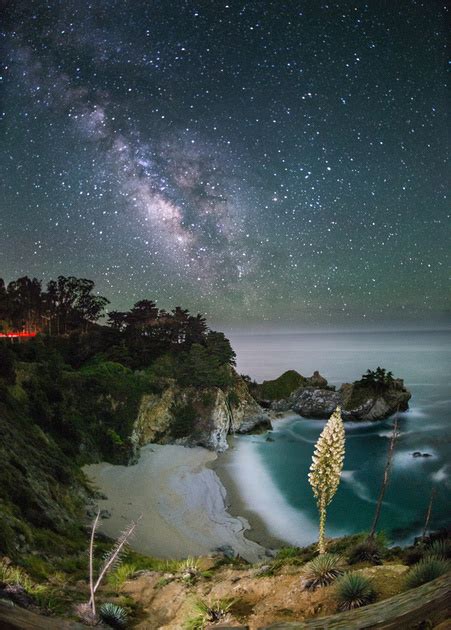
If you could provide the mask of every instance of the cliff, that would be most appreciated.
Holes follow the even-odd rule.
[[[342,410],[342,416],[345,420],[360,421],[373,421],[385,419],[397,411],[406,411],[411,394],[405,387],[402,379],[392,379],[386,384],[371,383],[362,380],[343,384],[337,391],[327,385],[327,381],[316,372],[310,379],[305,379],[306,383],[297,389],[287,398],[271,402],[269,406],[273,411],[293,411],[305,417],[312,418],[327,418],[338,405]],[[310,385],[314,377],[320,385]]]
[[[132,435],[132,441],[135,448],[152,442],[164,444],[174,442],[181,444],[202,446],[217,451],[227,450],[227,434],[244,433],[271,428],[271,424],[268,416],[256,401],[252,398],[244,381],[235,373],[233,384],[227,388],[211,387],[198,388],[184,387],[171,383],[159,394],[143,395]]]

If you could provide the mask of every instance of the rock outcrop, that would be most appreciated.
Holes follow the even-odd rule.
[[[153,394],[143,396],[133,431],[132,442],[137,447],[150,443],[175,443],[191,445],[199,445],[220,452],[227,449],[227,434],[246,433],[272,428],[269,416],[251,396],[244,381],[237,374],[234,385],[224,390],[218,387],[198,388],[183,388],[173,384],[165,388],[161,395]]]
[[[362,386],[359,382],[343,384],[337,392],[331,388],[325,388],[323,381],[320,387],[305,386],[299,388],[286,399],[272,402],[270,406],[273,411],[287,411],[291,410],[305,417],[312,418],[327,418],[339,404],[342,409],[342,416],[345,420],[360,421],[373,421],[385,419],[397,411],[405,411],[408,407],[408,402],[411,397],[410,392],[405,388],[402,379],[394,379],[389,386],[382,388],[373,387],[368,385]]]
[[[315,371],[311,377],[305,377],[294,370],[290,370],[285,372],[276,379],[264,381],[262,384],[253,384],[251,388],[251,393],[259,402],[265,408],[272,408],[273,403],[279,403],[278,411],[289,409],[289,405],[283,410],[283,401],[287,401],[294,392],[302,390],[309,387],[331,389],[336,389],[328,386],[326,379],[320,375],[319,371]]]

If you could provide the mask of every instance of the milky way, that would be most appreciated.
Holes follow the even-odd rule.
[[[178,304],[206,313],[211,322],[234,325],[264,324],[296,326],[400,322],[438,325],[449,312],[449,214],[446,196],[446,8],[440,2],[270,2],[65,0],[37,1],[3,2],[2,132],[0,231],[0,274],[7,280],[26,274],[46,279],[60,274],[90,277],[116,308],[125,308],[142,296],[156,299],[160,307],[170,308]]]

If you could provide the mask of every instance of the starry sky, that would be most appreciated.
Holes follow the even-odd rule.
[[[111,308],[125,309],[141,297],[154,298],[162,309],[183,306],[206,314],[212,324],[240,327],[266,326],[283,327],[386,325],[441,325],[451,311],[449,288],[449,207],[447,198],[446,35],[447,10],[444,2],[412,0],[325,1],[319,0],[258,1],[188,0],[1,0],[1,40],[0,275],[8,281],[26,273],[47,280],[60,274],[91,278],[112,303]]]

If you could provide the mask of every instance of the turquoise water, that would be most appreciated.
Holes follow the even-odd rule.
[[[379,526],[386,531],[393,542],[406,543],[421,533],[432,487],[437,489],[430,526],[437,528],[450,523],[451,455],[450,419],[451,415],[451,331],[423,332],[229,335],[236,352],[239,371],[259,380],[276,377],[285,370],[293,368],[308,376],[317,368],[332,384],[355,380],[368,368],[384,367],[405,380],[405,384],[412,393],[409,411],[399,414],[400,437],[397,442],[390,483],[386,493]],[[303,419],[299,415],[274,423],[273,441],[266,441],[266,436],[245,436],[236,438],[234,452],[229,464],[229,470],[250,510],[258,514],[273,534],[292,544],[306,544],[315,540],[317,523],[316,507],[306,478],[314,445],[324,425],[323,421]],[[366,530],[370,527],[381,482],[393,420],[375,423],[346,423],[346,453],[342,481],[328,512],[328,535],[335,536]],[[412,453],[416,450],[432,454],[430,458],[413,458]]]

